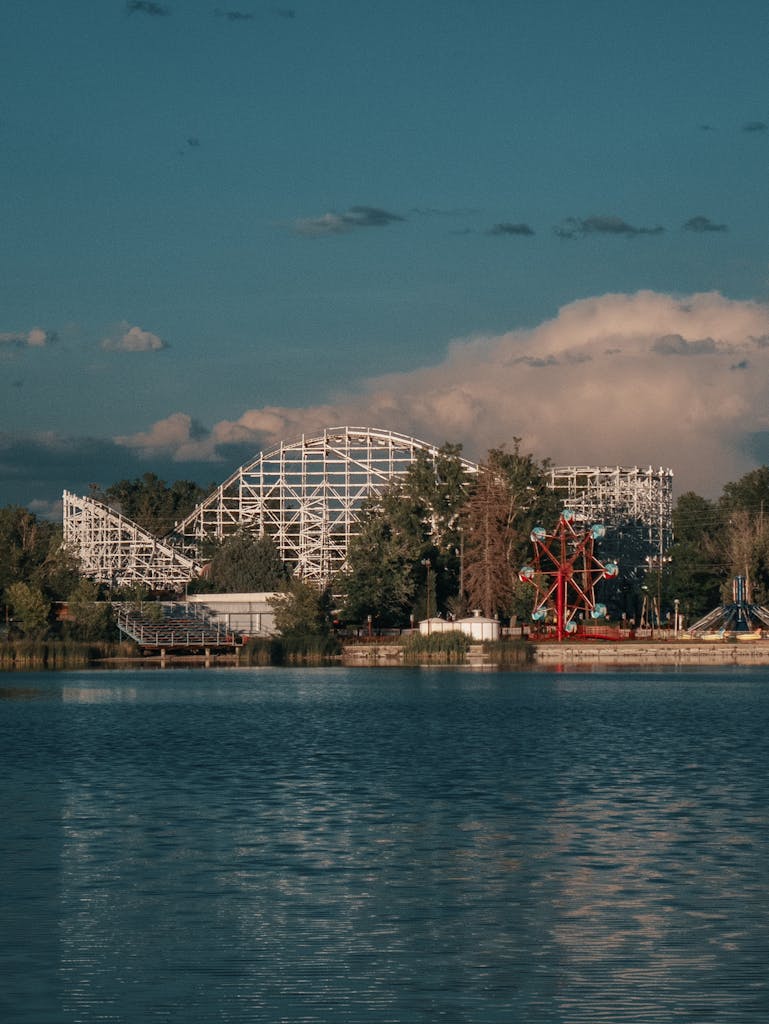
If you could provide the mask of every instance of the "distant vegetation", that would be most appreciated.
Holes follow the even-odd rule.
[[[175,523],[185,518],[217,485],[202,487],[192,481],[178,480],[170,485],[149,471],[140,478],[132,480],[123,479],[104,489],[92,487],[91,497],[122,513],[144,529],[158,537],[162,537],[173,529]]]
[[[286,589],[289,579],[289,574],[272,539],[268,536],[256,536],[245,530],[241,530],[219,544],[211,546],[205,575],[188,586],[189,593],[229,593],[270,592]]]
[[[209,570],[194,588],[225,591],[281,591],[276,612],[284,658],[310,646],[320,651],[327,639],[353,624],[376,633],[390,627],[405,627],[432,614],[459,617],[476,607],[489,617],[528,619],[532,593],[518,582],[517,571],[530,555],[530,530],[535,523],[554,523],[561,506],[546,484],[547,465],[521,452],[517,441],[511,449],[492,449],[475,476],[465,474],[457,445],[444,445],[435,464],[425,455],[419,456],[406,474],[364,505],[360,515],[360,534],[349,547],[349,571],[324,592],[290,578],[271,539],[241,532],[211,549]],[[728,597],[734,575],[746,576],[753,602],[769,605],[769,467],[763,466],[726,485],[720,498],[711,501],[690,491],[678,497],[673,514],[675,540],[667,561],[618,584],[604,596],[612,618],[638,618],[642,592],[660,594],[663,622],[676,599],[688,624]],[[0,507],[0,640],[6,644],[65,645],[74,658],[76,645],[109,644],[119,640],[109,601],[148,598],[146,591],[110,591],[80,577],[75,564],[62,548],[61,525],[41,520],[24,507]],[[117,483],[94,494],[156,534],[164,534],[209,491],[188,480],[167,484],[149,472],[139,479]],[[65,648],[49,647],[43,658],[57,660]],[[67,616],[61,614],[61,602],[67,602]],[[345,594],[341,603],[330,594]]]

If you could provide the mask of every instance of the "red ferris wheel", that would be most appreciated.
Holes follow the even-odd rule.
[[[602,524],[595,524],[579,532],[574,527],[574,512],[564,509],[554,530],[549,533],[541,526],[535,526],[530,535],[534,548],[533,565],[526,565],[519,571],[519,578],[535,586],[536,594],[532,615],[533,621],[544,624],[549,618],[556,623],[556,639],[577,633],[579,612],[596,619],[606,615],[606,606],[595,601],[595,585],[599,580],[614,578],[618,575],[618,566],[615,562],[602,563],[594,554],[594,542],[603,537],[607,531]]]

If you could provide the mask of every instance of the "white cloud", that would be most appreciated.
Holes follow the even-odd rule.
[[[48,332],[40,328],[33,328],[27,335],[27,344],[31,347],[43,347],[51,340]]]
[[[0,344],[7,344],[19,346],[35,347],[40,348],[56,340],[56,333],[37,327],[35,327],[27,332],[0,332]]]
[[[102,349],[110,351],[144,352],[161,350],[168,347],[167,343],[158,336],[137,326],[130,327],[126,322],[120,324],[115,335],[104,339],[101,344]]]
[[[267,407],[245,411],[237,420],[218,422],[206,436],[197,438],[180,427],[192,421],[182,413],[156,424],[149,433],[119,442],[148,450],[160,440],[178,459],[215,457],[219,444],[253,442],[254,451],[298,434],[340,424],[381,426],[433,441],[462,441],[469,457],[481,458],[488,449],[521,436],[524,449],[558,464],[668,466],[675,471],[678,492],[690,488],[712,496],[755,464],[745,452],[748,436],[769,430],[769,307],[755,302],[730,300],[715,292],[682,297],[645,291],[634,294],[612,294],[573,302],[534,329],[453,341],[441,364],[368,381],[364,392],[328,405],[305,408]]]
[[[184,461],[216,459],[217,455],[206,431],[187,414],[178,412],[156,423],[147,431],[128,436],[119,436],[114,438],[115,444],[132,449],[138,454],[145,457],[170,456],[176,461]]]

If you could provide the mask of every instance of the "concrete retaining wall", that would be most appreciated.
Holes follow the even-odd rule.
[[[540,664],[556,664],[593,663],[639,665],[670,664],[713,665],[730,663],[749,664],[769,664],[769,641],[735,642],[666,642],[656,643],[605,643],[601,644],[573,642],[541,644],[534,645],[534,661]]]
[[[636,642],[598,643],[570,641],[531,645],[533,660],[538,665],[586,665],[593,664],[638,666],[671,665],[717,665],[722,664],[769,665],[769,640],[748,642],[716,642],[668,641],[653,643]],[[399,645],[368,644],[344,646],[342,657],[343,663],[360,665],[397,664],[403,661],[403,648]],[[472,664],[487,664],[488,655],[481,644],[471,646],[466,661]],[[439,659],[439,655],[430,658],[425,657],[425,663]]]

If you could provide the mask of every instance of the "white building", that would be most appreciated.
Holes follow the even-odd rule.
[[[435,633],[460,632],[470,637],[474,642],[495,641],[500,638],[500,625],[499,620],[483,617],[480,610],[474,610],[473,615],[468,617],[456,620],[448,620],[438,617],[433,617],[419,622],[419,630],[422,635],[427,635]]]
[[[271,636],[275,631],[274,614],[271,602],[278,595],[274,592],[255,592],[257,593],[201,594],[188,596],[187,603],[199,607],[216,624],[221,626],[231,633],[237,633],[245,637]]]

